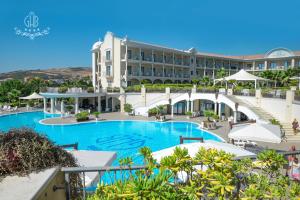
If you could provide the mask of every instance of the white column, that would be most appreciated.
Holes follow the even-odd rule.
[[[264,67],[266,71],[268,68],[268,61],[264,61]]]
[[[214,111],[216,115],[217,113],[218,103],[216,101],[214,105]]]
[[[54,104],[54,98],[51,98],[50,100],[51,104],[50,113],[52,113],[52,115],[55,111]]]
[[[77,114],[79,109],[79,98],[77,97],[75,97],[75,114]]]
[[[189,100],[187,100],[186,103],[186,112],[190,111],[189,110]]]
[[[295,61],[294,57],[291,61],[291,68],[294,68],[295,66]]]
[[[108,96],[105,96],[106,103],[105,104],[105,111],[108,111],[109,110],[108,105]]]
[[[64,109],[64,102],[65,101],[61,100],[61,113],[62,117],[65,112]]]
[[[234,116],[233,115],[234,118],[234,123],[237,123],[237,111],[235,111],[233,112]]]
[[[101,96],[99,94],[98,99],[98,112],[101,112]]]
[[[191,112],[194,112],[194,101],[192,99],[191,104]]]
[[[47,98],[43,98],[44,108],[44,112],[47,112]]]
[[[171,105],[171,116],[173,119],[174,115],[174,105]]]
[[[113,113],[115,105],[114,104],[114,98],[112,96],[111,105],[112,106],[111,110]]]
[[[219,103],[219,106],[218,113],[219,111],[218,115],[219,113],[219,118],[221,118],[222,114],[222,103]]]

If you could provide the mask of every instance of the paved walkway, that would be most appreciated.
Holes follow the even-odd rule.
[[[132,116],[128,116],[127,114],[116,112],[112,113],[104,113],[100,115],[100,119],[103,120],[138,120],[151,121],[155,121],[155,117]],[[298,140],[297,142],[289,141],[287,142],[283,142],[279,144],[257,142],[258,145],[267,148],[282,150],[287,150],[293,145],[295,145],[298,150],[300,147],[300,143]],[[221,137],[226,141],[228,141],[229,126],[227,121],[223,121],[225,122],[218,122],[217,125],[217,129],[213,130],[208,130],[211,132]],[[77,123],[75,118],[73,117],[67,117],[63,118],[51,118],[44,120],[43,119],[43,123],[48,124],[70,124]],[[171,120],[171,116],[166,115],[166,119],[170,121],[185,121],[194,122],[200,124],[206,118],[202,117],[200,117],[188,119],[187,120],[186,116],[176,116],[172,119]],[[92,118],[90,121],[94,121],[96,120]]]

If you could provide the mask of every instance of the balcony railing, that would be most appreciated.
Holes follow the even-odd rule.
[[[284,90],[262,90],[262,96],[266,98],[276,98],[285,99],[286,97],[286,91]]]

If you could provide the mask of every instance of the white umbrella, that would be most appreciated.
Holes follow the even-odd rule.
[[[201,147],[203,147],[206,149],[213,149],[222,150],[228,153],[234,154],[237,157],[244,156],[248,156],[255,155],[254,153],[244,150],[238,147],[228,143],[219,142],[211,141],[206,141],[203,143],[198,142],[182,144],[168,148],[158,151],[152,153],[153,157],[159,162],[164,157],[172,155],[176,147],[184,148],[188,149],[189,154],[191,157],[195,157],[195,156]]]
[[[240,140],[245,140],[265,142],[276,143],[280,143],[281,141],[281,131],[279,126],[277,125],[267,124],[253,123],[255,124],[246,125],[242,125],[233,127],[233,128],[228,135],[228,137],[233,139]]]
[[[20,97],[20,99],[28,99],[26,100],[35,99],[43,99],[44,97],[35,92],[30,95],[25,97]]]

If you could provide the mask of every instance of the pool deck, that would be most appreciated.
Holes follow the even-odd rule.
[[[100,115],[100,119],[101,121],[110,120],[131,120],[152,121],[156,121],[154,117],[132,116],[127,115],[127,114],[116,112],[112,112],[114,113],[104,113]],[[258,145],[267,148],[282,150],[287,150],[293,145],[294,145],[299,148],[300,146],[300,141],[290,141],[288,142],[283,142],[279,144],[257,142]],[[42,119],[42,123],[50,125],[78,124],[76,123],[78,123],[74,117],[65,117],[63,118],[60,117],[56,118],[50,118],[43,120]],[[211,132],[221,137],[226,141],[228,141],[229,125],[227,121],[222,121],[224,122],[217,122],[217,129],[213,130],[209,130],[208,132]],[[207,118],[204,117],[199,117],[188,119],[184,116],[174,116],[172,119],[171,116],[166,116],[167,121],[183,121],[192,122],[200,124],[200,123]],[[95,119],[91,119],[91,120],[87,122],[95,122]],[[81,122],[84,123],[88,123],[86,122]]]

